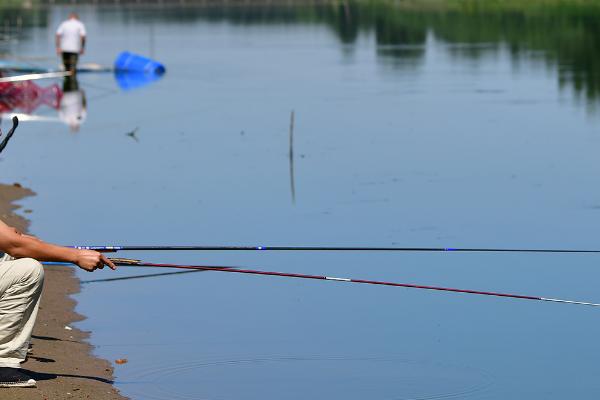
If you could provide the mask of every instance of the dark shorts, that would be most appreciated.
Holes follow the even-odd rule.
[[[63,51],[62,56],[63,64],[66,71],[71,71],[75,72],[76,67],[78,60],[78,53],[64,52]]]

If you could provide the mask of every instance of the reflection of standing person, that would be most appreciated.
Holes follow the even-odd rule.
[[[83,55],[85,46],[86,36],[86,32],[84,24],[78,19],[78,14],[71,12],[68,19],[60,24],[56,32],[56,48],[57,54],[62,55],[62,59],[65,70],[75,73],[79,54]]]
[[[67,76],[64,81],[63,88],[63,93],[60,101],[59,116],[60,119],[69,126],[72,132],[77,132],[80,126],[85,120],[87,115],[86,106],[86,101],[85,92],[79,88],[78,82],[76,76]]]

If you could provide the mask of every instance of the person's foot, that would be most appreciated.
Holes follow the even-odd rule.
[[[26,374],[19,369],[15,368],[4,367],[0,367],[0,387],[36,387],[36,381]]]

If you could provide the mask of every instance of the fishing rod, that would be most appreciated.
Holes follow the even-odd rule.
[[[12,137],[15,131],[18,126],[19,122],[18,118],[15,116],[13,116],[12,121],[13,124],[11,128],[7,133],[5,137],[0,144],[0,153],[4,150],[7,145],[9,141]]]
[[[21,75],[4,77],[0,77],[0,83],[8,83],[24,81],[38,80],[41,79],[60,78],[72,75],[72,71],[61,71],[59,72],[36,73]]]
[[[571,304],[593,306],[600,306],[600,304],[587,302],[550,298],[535,296],[514,294],[454,288],[425,285],[403,283],[382,281],[359,279],[302,274],[247,269],[236,267],[190,265],[169,264],[161,263],[149,263],[134,259],[116,258],[110,258],[115,265],[124,266],[150,267],[161,268],[174,268],[190,270],[197,270],[212,271],[236,273],[269,276],[273,276],[305,279],[322,280],[342,282],[410,288],[468,294],[519,299]]]
[[[572,249],[551,249],[529,248],[466,248],[444,247],[363,247],[325,246],[321,247],[317,246],[195,246],[190,246],[71,246],[77,249],[93,250],[103,252],[132,251],[333,251],[343,251],[366,252],[380,251],[385,252],[466,252],[494,252],[517,253],[600,253],[600,250]]]

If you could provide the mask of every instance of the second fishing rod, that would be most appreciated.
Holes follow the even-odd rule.
[[[600,253],[600,249],[565,249],[543,248],[523,248],[463,247],[382,247],[356,246],[271,246],[267,245],[241,246],[231,246],[219,245],[215,246],[205,245],[177,245],[173,246],[165,245],[103,245],[99,246],[71,246],[78,249],[94,250],[104,252],[131,251],[289,251],[312,252],[447,252],[480,253],[492,252],[503,253],[560,253],[583,254],[581,253],[593,254]]]

